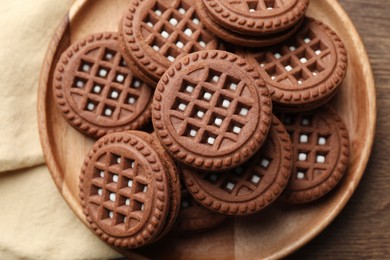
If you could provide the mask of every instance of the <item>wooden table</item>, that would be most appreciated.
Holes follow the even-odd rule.
[[[372,65],[376,83],[378,112],[376,136],[373,151],[366,171],[358,188],[345,208],[330,226],[315,239],[290,257],[290,259],[327,259],[331,258],[342,259],[390,259],[390,0],[339,0],[342,5],[350,16],[360,34],[367,49]]]

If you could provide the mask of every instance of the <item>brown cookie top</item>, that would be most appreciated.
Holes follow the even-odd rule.
[[[150,79],[150,83],[157,83],[162,75],[167,70],[174,60],[190,53],[203,50],[216,49],[218,42],[216,37],[205,29],[199,18],[194,6],[191,0],[133,0],[130,4],[123,18],[120,28],[121,38],[123,43],[122,48],[128,61],[133,63],[137,68],[138,73],[142,74]]]
[[[53,83],[55,100],[62,113],[69,123],[78,130],[85,134],[95,138],[100,137],[108,133],[140,128],[151,119],[150,105],[153,92],[149,86],[133,76],[119,51],[118,34],[107,32],[92,35],[70,46],[62,55],[56,67]]]
[[[259,211],[270,204],[282,193],[288,182],[290,175],[292,164],[292,155],[291,144],[289,136],[284,127],[276,117],[273,117],[272,123],[268,137],[261,149],[252,159],[245,164],[227,172],[216,173],[204,172],[183,168],[181,169],[185,184],[196,200],[204,206],[212,210],[223,214],[234,215],[245,215],[254,213]]]
[[[309,0],[202,0],[210,16],[220,25],[232,31],[243,34],[260,35],[273,33],[283,31],[293,26],[304,16],[309,4]]]
[[[191,54],[176,62],[163,76],[156,89],[153,104],[153,122],[157,136],[168,151],[176,160],[195,168],[216,171],[226,170],[242,164],[257,152],[267,135],[271,121],[271,102],[268,93],[258,73],[242,59],[235,55],[224,51],[204,51]]]
[[[161,146],[156,146],[156,141],[148,134],[131,131],[106,135],[95,143],[85,159],[80,177],[80,196],[84,213],[93,231],[104,240],[112,245],[125,248],[136,248],[147,244],[154,240],[158,237],[166,222],[166,217],[170,207],[170,188],[169,169],[166,165],[170,161],[164,161],[164,153]]]
[[[343,43],[336,33],[327,26],[321,22],[310,18],[306,18],[302,26],[296,34],[287,41],[268,49],[251,50],[245,53],[246,58],[260,73],[264,79],[271,93],[272,98],[277,105],[302,105],[324,99],[327,95],[332,95],[343,80],[346,74],[347,68],[347,52]]]
[[[265,35],[260,36],[256,36],[244,34],[240,34],[233,31],[227,29],[218,24],[209,14],[202,0],[196,0],[195,2],[198,14],[202,22],[207,28],[209,30],[220,38],[230,43],[242,46],[249,47],[261,47],[270,46],[281,42],[287,39],[296,32],[299,28],[302,20],[297,22],[294,26],[283,31]]]
[[[285,192],[285,201],[292,203],[301,203],[313,201],[323,196],[335,187],[345,173],[348,164],[349,150],[349,141],[348,132],[344,123],[335,110],[328,106],[318,109],[314,111],[294,114],[281,114],[280,117],[291,137],[293,149],[293,169],[291,178]]]
[[[181,207],[174,228],[175,231],[180,232],[195,232],[208,230],[213,228],[222,223],[226,218],[224,215],[219,214],[215,213],[204,207],[199,205],[192,197],[184,185],[182,185],[181,202]]]

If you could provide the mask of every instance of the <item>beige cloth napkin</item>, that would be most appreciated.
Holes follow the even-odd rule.
[[[40,146],[37,126],[36,105],[38,80],[42,63],[50,40],[57,26],[74,0],[13,0],[9,1],[1,0],[0,5],[0,144],[0,205],[1,209],[0,218],[0,259],[103,259],[117,257],[118,254],[93,235],[77,218],[71,211],[59,194],[46,167],[26,168],[43,163],[43,157]]]
[[[0,80],[0,172],[24,168],[43,163],[43,158],[39,141],[37,126],[36,105],[38,80],[42,63],[50,40],[57,26],[71,4],[72,0],[36,0],[32,1],[18,0],[0,1]]]

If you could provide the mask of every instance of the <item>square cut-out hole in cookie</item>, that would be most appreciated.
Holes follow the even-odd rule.
[[[188,102],[183,100],[179,98],[177,98],[174,103],[172,109],[178,111],[185,112],[187,108],[188,104]]]
[[[303,50],[297,53],[296,55],[299,60],[302,64],[306,64],[310,59],[311,61],[312,55],[305,49],[303,49]]]
[[[91,87],[91,92],[92,94],[96,94],[98,95],[103,91],[104,85],[99,83],[94,82],[93,85],[92,89]]]
[[[93,178],[104,178],[105,176],[105,171],[101,169],[97,168],[96,169],[95,167],[94,172]]]
[[[239,87],[240,80],[237,79],[231,76],[227,76],[225,81],[224,88],[225,89],[229,90],[233,92],[237,91],[238,89],[238,85]]]
[[[75,88],[81,88],[79,89],[85,88],[86,84],[87,84],[88,80],[78,77],[74,77],[76,78],[74,79],[72,87]]]
[[[113,100],[117,100],[119,97],[121,93],[121,90],[120,90],[116,88],[111,88],[108,94],[108,98]]]
[[[193,93],[196,87],[196,84],[193,83],[185,79],[184,78],[181,84],[180,92],[183,93],[190,95]]]
[[[190,6],[186,1],[181,1],[180,5],[177,9],[178,13],[181,15],[185,15],[187,11],[191,8],[191,4]]]
[[[135,161],[132,159],[125,158],[123,168],[123,170],[130,169],[134,169],[135,167]]]
[[[210,69],[207,81],[208,82],[215,84],[218,83],[221,77],[222,73],[218,71],[211,69]]]
[[[108,62],[112,62],[113,61],[115,57],[117,52],[109,49],[106,49],[103,56],[103,60]]]
[[[316,35],[310,28],[309,30],[305,32],[301,35],[300,36],[305,44],[309,44],[318,37]]]
[[[284,71],[283,71],[278,67],[275,65],[272,66],[266,69],[266,72],[271,80],[277,80],[277,79],[280,75],[284,74]]]
[[[310,116],[303,116],[301,119],[301,126],[311,126],[312,124],[312,117]]]
[[[306,169],[302,169],[298,168],[296,174],[296,179],[301,180],[306,179],[307,177],[307,171]]]
[[[302,133],[299,135],[299,143],[305,143],[303,144],[309,143],[310,134]]]
[[[227,110],[231,106],[232,100],[229,98],[222,95],[218,97],[217,107],[220,107]]]
[[[124,58],[121,58],[120,63],[119,62],[120,67],[124,67],[127,68],[128,66],[128,65]]]
[[[326,163],[326,154],[324,153],[317,153],[316,156],[316,163],[322,164]]]
[[[102,113],[103,116],[108,117],[112,117],[115,111],[115,107],[108,105],[106,105],[103,110]]]
[[[253,174],[250,179],[250,180],[253,184],[258,185],[260,182],[261,178],[262,177],[257,174]]]
[[[214,146],[216,142],[217,137],[218,136],[208,131],[205,131],[201,140],[201,143],[211,146]]]
[[[216,173],[210,173],[212,174],[208,174],[206,177],[206,179],[210,182],[214,184],[217,182],[218,178],[218,174]]]
[[[236,185],[237,184],[232,181],[228,180],[224,182],[222,188],[229,193],[233,193],[232,192],[234,189]]]
[[[169,48],[166,54],[165,53],[165,57],[169,60],[167,61],[173,62],[176,58],[176,57],[180,55],[180,52],[174,47],[169,47]]]
[[[307,73],[302,70],[298,70],[300,71],[295,72],[293,75],[296,80],[296,82],[299,84],[297,85],[302,85],[306,80],[310,78],[310,76],[306,74]]]
[[[213,125],[219,128],[220,127],[221,127],[225,119],[225,117],[218,114],[213,113],[213,114],[210,119],[209,124],[209,125]]]
[[[123,73],[118,73],[120,72],[116,73],[114,80],[114,82],[121,84],[123,84],[125,81],[128,75]]]
[[[201,119],[199,120],[203,119],[207,111],[204,109],[198,106],[194,106],[193,110],[191,114],[191,115],[192,118]]]
[[[260,164],[262,168],[267,169],[269,167],[271,160],[267,158],[262,158],[260,162]]]
[[[308,157],[309,153],[304,151],[300,151],[298,154],[298,161],[307,161],[308,159]]]
[[[96,109],[99,103],[96,101],[89,99],[88,99],[85,106],[84,110],[87,111],[93,112],[97,110]]]
[[[285,70],[285,71],[289,72],[293,70],[299,65],[291,58],[289,58],[281,62],[281,63],[283,66]]]
[[[241,133],[244,126],[244,125],[233,120],[230,123],[228,128],[227,131],[236,135],[239,135]]]
[[[111,165],[120,164],[122,160],[120,155],[112,154],[110,154],[110,167]]]
[[[238,103],[237,107],[236,105],[235,115],[238,115],[242,117],[246,117],[249,113],[250,111],[250,107],[245,105],[241,103]]]
[[[91,72],[93,65],[93,63],[87,61],[82,59],[80,63],[79,70],[81,72],[90,74],[89,73]]]
[[[94,185],[92,185],[90,191],[90,195],[93,196],[102,196],[103,194],[103,189],[101,187]]]
[[[109,76],[110,69],[106,67],[102,66],[100,66],[97,71],[96,76],[97,76],[101,78],[107,78],[108,74]]]
[[[200,99],[205,101],[210,102],[213,97],[214,93],[214,92],[206,88],[203,88],[200,92],[198,99]]]
[[[107,219],[112,219],[114,216],[114,212],[104,207],[103,208],[101,218],[102,220]]]
[[[154,51],[159,52],[160,52],[161,48],[165,45],[165,41],[159,37],[155,37],[151,43],[150,45]]]
[[[320,40],[319,42],[314,44],[314,45],[311,46],[312,51],[318,56],[322,54],[322,53],[328,49],[328,47]]]
[[[127,104],[131,105],[135,105],[138,99],[138,97],[132,94],[128,94],[125,101],[126,101]]]
[[[126,216],[125,216],[121,214],[117,213],[115,218],[114,219],[114,225],[118,225],[123,224],[125,223],[127,219]]]
[[[233,169],[233,173],[238,176],[241,176],[244,172],[245,171],[244,167],[240,166],[238,167],[237,167]]]
[[[185,136],[192,138],[194,138],[198,135],[199,129],[198,127],[188,124],[185,132],[184,135]]]
[[[311,64],[306,67],[310,70],[310,71],[314,77],[318,75],[323,71],[326,69],[322,66],[316,61]]]
[[[142,83],[139,79],[135,78],[133,78],[130,85],[130,88],[134,88],[137,89],[141,87]]]
[[[207,45],[211,40],[210,36],[208,35],[203,31],[202,31],[199,36],[197,40],[198,45],[199,43],[200,48],[196,47],[195,50],[198,51],[203,50],[205,49]]]
[[[133,208],[132,206],[133,211],[143,211],[145,207],[144,203],[137,200],[133,200]]]
[[[317,144],[323,146],[327,145],[328,143],[328,137],[326,136],[318,136],[318,139]]]

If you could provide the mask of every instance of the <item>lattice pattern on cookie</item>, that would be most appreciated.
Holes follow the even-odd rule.
[[[186,75],[183,79],[175,101],[172,106],[170,113],[172,120],[179,119],[183,123],[176,129],[179,135],[194,139],[198,143],[207,145],[216,150],[222,146],[225,141],[237,142],[243,129],[248,121],[250,111],[254,104],[253,99],[249,96],[245,96],[242,94],[247,86],[245,82],[234,78],[222,72],[207,68],[203,70],[207,75],[205,81]]]
[[[281,8],[287,4],[284,3],[288,1],[276,0],[230,0],[229,3],[231,5],[238,9],[249,12],[253,12],[270,10],[277,9]]]
[[[126,230],[132,228],[143,220],[144,211],[146,207],[146,199],[148,192],[148,184],[143,172],[143,168],[136,160],[109,152],[101,156],[99,160],[94,163],[94,174],[92,180],[92,185],[90,197],[90,202],[98,207],[97,214],[98,221],[103,221],[112,226],[124,224]]]
[[[294,160],[295,160],[293,172],[293,177],[298,181],[310,181],[314,180],[321,175],[321,173],[328,171],[330,166],[327,160],[327,156],[330,152],[331,148],[330,141],[331,131],[329,128],[325,129],[319,127],[319,122],[309,115],[300,114],[298,115],[292,115],[286,114],[283,119],[283,121],[290,136],[294,147]]]
[[[142,89],[145,83],[133,77],[120,53],[105,47],[100,47],[81,55],[80,63],[75,75],[72,87],[70,91],[72,96],[77,102],[81,110],[93,113],[97,116],[101,116],[114,121],[120,120],[130,113],[135,112],[138,99],[142,94]]]
[[[212,41],[212,37],[204,28],[204,27],[196,13],[194,4],[188,0],[181,0],[180,5],[176,8],[174,3],[167,7],[157,1],[152,9],[147,12],[142,24],[142,32],[147,43],[155,50],[172,62],[181,54],[186,54],[206,49],[207,44]]]
[[[320,76],[321,73],[325,71],[328,66],[327,63],[327,58],[332,52],[325,42],[319,39],[314,31],[308,27],[299,34],[298,34],[291,40],[270,51],[254,54],[254,57],[259,65],[266,73],[271,80],[275,82],[282,83],[286,86],[292,85],[295,89],[297,86],[303,86],[307,80]]]
[[[259,186],[264,177],[271,168],[273,163],[278,163],[273,160],[273,157],[275,149],[274,144],[267,149],[261,151],[261,156],[257,156],[247,163],[228,172],[222,174],[218,173],[198,173],[203,174],[203,178],[218,188],[224,191],[233,196],[243,196],[248,194],[256,190]]]

